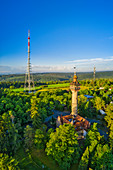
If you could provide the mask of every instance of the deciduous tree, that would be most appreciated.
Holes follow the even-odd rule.
[[[77,162],[80,155],[79,154],[79,150],[77,138],[77,134],[73,126],[69,124],[63,124],[65,125],[60,125],[59,128],[56,129],[56,132],[52,132],[50,135],[50,139],[48,143],[45,151],[47,152],[47,155],[51,155],[58,163],[61,167],[65,169],[70,168],[71,163],[73,162]]]

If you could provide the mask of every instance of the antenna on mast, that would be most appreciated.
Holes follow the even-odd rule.
[[[95,78],[96,68],[94,64],[94,76],[93,74],[94,78],[94,82],[95,80]]]
[[[76,67],[74,65],[74,75],[76,75]]]

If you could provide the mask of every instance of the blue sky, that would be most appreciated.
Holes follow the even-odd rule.
[[[27,61],[27,39],[28,29],[30,29],[31,37],[31,56],[32,72],[72,72],[75,65],[78,71],[92,71],[95,64],[97,71],[109,70],[113,70],[113,6],[113,1],[95,0],[55,0],[12,0],[5,0],[1,2],[1,8],[0,13],[1,17],[0,26],[1,29],[0,34],[0,73],[24,73],[26,69]]]

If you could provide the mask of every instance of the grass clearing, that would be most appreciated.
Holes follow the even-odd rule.
[[[63,87],[69,87],[70,83],[65,83],[61,84],[56,84],[48,85],[48,88],[52,88]]]
[[[34,162],[28,153],[25,152],[23,148],[20,148],[17,152],[15,156],[15,157],[17,160],[18,162],[19,160],[19,165],[20,169],[27,170],[38,170],[36,169],[41,170],[43,169],[41,167],[39,163],[40,162],[36,163]]]
[[[44,150],[39,150],[33,149],[31,153],[32,156],[35,161],[37,162],[37,160],[39,160],[45,165],[52,170],[62,170],[56,163],[52,158],[47,156]]]
[[[19,161],[19,165],[20,169],[27,170],[43,170],[41,169],[50,170],[62,170],[58,165],[51,157],[47,156],[44,150],[39,150],[35,148],[32,148],[31,152],[30,154],[25,152],[22,146],[17,152],[18,153],[16,153],[14,158],[18,160],[16,161]],[[78,164],[73,164],[71,168],[69,169],[72,170],[77,170],[78,168]],[[43,164],[45,168],[42,168],[42,166]]]
[[[43,85],[33,88],[31,88],[31,90],[36,90],[43,91],[47,91],[48,89],[61,88],[69,87],[69,83],[64,83],[62,84],[56,84],[48,85],[47,87],[43,87],[45,86]],[[26,90],[24,88],[18,88],[16,89],[9,89],[12,91],[16,92],[20,92],[25,90],[26,91],[27,90],[29,90],[29,88],[26,88]]]
[[[15,89],[9,89],[12,91],[17,92],[21,92],[25,90],[25,91],[29,91],[29,88],[26,88],[26,90],[23,88],[19,88]],[[42,87],[38,86],[40,87],[31,88],[31,90],[38,90]]]
[[[20,169],[27,170],[40,170],[44,169],[46,170],[50,169],[51,170],[62,170],[52,158],[48,157],[44,151],[45,150],[40,150],[33,148],[32,147],[31,154],[25,152],[23,148],[24,147],[20,148],[15,156],[15,160],[16,158],[18,162],[19,160],[19,165]],[[42,168],[42,165],[46,166],[44,167],[46,168]]]
[[[68,90],[70,85],[70,83],[64,83],[62,84],[53,84],[46,86],[48,87],[44,87],[44,85],[43,85],[33,88],[31,88],[31,90],[42,91],[49,91],[53,89],[57,89]],[[26,89],[22,88],[18,88],[16,89],[10,89],[11,91],[18,92],[22,92]],[[84,86],[80,86],[81,91],[82,90],[89,89],[89,87]],[[26,88],[27,91],[30,91],[28,90],[30,89]]]
[[[45,88],[37,91],[43,92],[41,91],[53,91],[54,89],[57,90],[57,89],[68,90],[70,88],[68,87],[62,87],[60,88],[48,88],[50,89]]]
[[[32,149],[31,155],[32,155],[33,160],[37,163],[38,163],[37,160],[39,160],[51,170],[62,170],[58,165],[56,162],[57,161],[54,161],[51,157],[47,156],[44,150],[42,150]],[[78,164],[73,164],[71,168],[69,169],[72,170],[77,170],[78,168]]]
[[[73,164],[70,169],[71,170],[78,170],[78,165],[80,164],[77,163],[75,164]]]
[[[90,87],[84,86],[80,86],[80,90],[90,89],[88,88]]]

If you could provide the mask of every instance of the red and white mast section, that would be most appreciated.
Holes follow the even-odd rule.
[[[30,77],[30,29],[28,32],[28,83],[29,93],[31,89],[30,84],[31,84]]]
[[[31,69],[30,56],[30,30],[28,30],[28,59],[27,68],[27,72],[25,78],[25,87],[24,85],[25,89],[27,85],[30,93],[31,91],[31,84],[34,88],[34,84],[33,77],[31,74]]]

